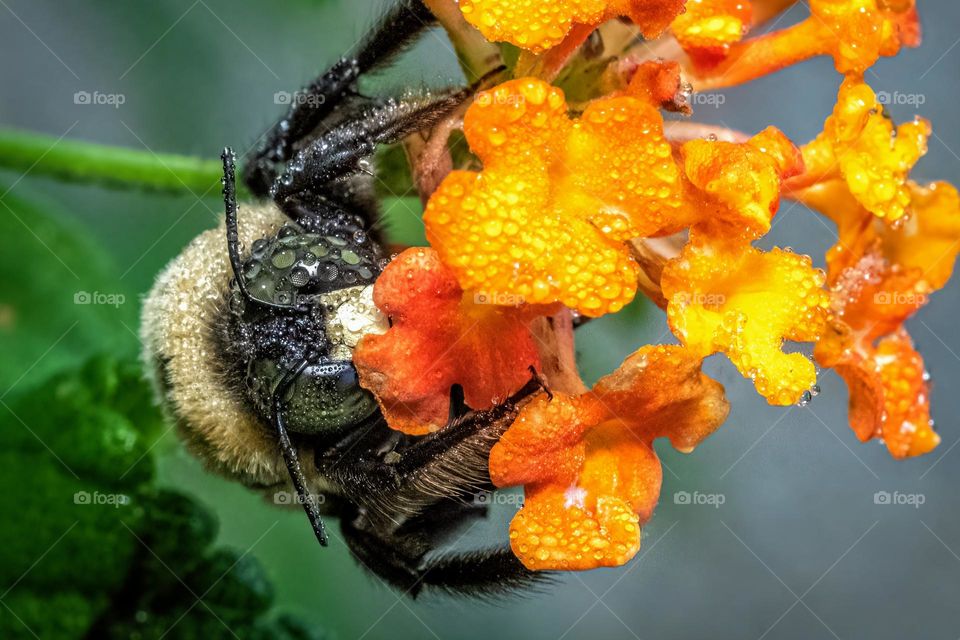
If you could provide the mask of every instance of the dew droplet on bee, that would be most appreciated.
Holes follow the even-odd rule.
[[[261,238],[255,241],[252,245],[251,250],[251,254],[255,257],[260,257],[268,246],[269,244],[266,239]]]

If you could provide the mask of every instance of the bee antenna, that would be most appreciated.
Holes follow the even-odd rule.
[[[223,166],[223,191],[225,210],[225,222],[229,260],[236,284],[241,294],[247,301],[274,308],[306,313],[306,308],[298,304],[282,304],[261,300],[249,293],[242,271],[242,264],[240,256],[240,245],[238,227],[238,209],[236,193],[236,156],[231,147],[225,147],[221,155]]]
[[[238,220],[238,210],[236,194],[236,179],[235,174],[236,156],[231,147],[225,147],[221,155],[223,166],[223,191],[225,210],[225,219],[228,254],[235,281],[242,295],[249,301],[256,301],[247,290],[245,280],[242,273],[239,245]]]
[[[322,547],[328,545],[328,537],[317,504],[307,488],[306,481],[296,449],[293,445],[286,428],[281,407],[281,400],[297,378],[310,363],[311,358],[305,358],[295,369],[287,371],[273,392],[272,401],[272,421],[277,433],[282,454],[299,501],[307,515],[317,539]]]

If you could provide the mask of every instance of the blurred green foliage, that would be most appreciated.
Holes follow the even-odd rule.
[[[121,290],[105,252],[98,247],[82,226],[59,212],[56,205],[40,197],[26,199],[15,193],[8,193],[0,201],[0,270],[4,275],[0,280],[0,353],[4,366],[0,367],[0,389],[7,390],[41,379],[65,366],[78,364],[95,353],[125,344],[115,336],[118,321],[132,328],[138,325],[134,305],[113,306],[76,303],[78,295],[108,292],[134,298],[130,291]]]
[[[0,639],[159,638],[175,627],[171,638],[208,638],[234,634],[242,638],[317,639],[323,635],[290,617],[273,615],[273,587],[260,564],[250,555],[214,546],[218,526],[212,512],[191,497],[156,487],[155,448],[166,427],[132,354],[109,353],[115,337],[116,313],[136,327],[133,307],[74,303],[79,288],[110,282],[102,252],[82,234],[28,201],[6,197],[10,215],[0,216],[0,295],[4,305],[0,335],[0,368],[4,392],[0,399],[0,505],[0,589]],[[67,269],[39,268],[35,244],[53,247]],[[71,349],[49,349],[51,334],[71,343]]]

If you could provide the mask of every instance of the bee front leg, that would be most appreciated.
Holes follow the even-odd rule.
[[[335,63],[308,85],[294,94],[281,92],[275,97],[285,100],[289,106],[287,112],[265,135],[264,141],[245,167],[243,181],[256,197],[266,197],[278,171],[315,132],[346,101],[357,97],[357,82],[362,75],[386,67],[425,31],[436,23],[435,15],[419,0],[401,0],[393,5],[350,53]]]

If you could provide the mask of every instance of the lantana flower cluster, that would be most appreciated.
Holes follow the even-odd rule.
[[[703,358],[722,353],[770,404],[786,406],[805,400],[817,385],[817,365],[787,343],[808,343],[820,367],[835,369],[850,388],[850,424],[860,440],[880,439],[897,459],[927,453],[940,442],[930,419],[928,377],[903,323],[948,282],[960,243],[960,195],[948,183],[920,184],[910,174],[925,152],[931,124],[920,118],[896,125],[862,76],[879,58],[920,43],[913,0],[810,0],[810,16],[793,26],[753,38],[749,30],[793,3],[775,0],[460,0],[461,15],[490,41],[510,44],[534,58],[602,39],[605,27],[629,18],[647,41],[644,52],[680,51],[675,60],[645,59],[629,52],[612,62],[592,101],[572,105],[551,77],[511,77],[478,94],[463,116],[463,132],[476,164],[450,172],[430,196],[423,216],[430,247],[407,249],[389,264],[375,286],[374,301],[392,321],[387,333],[364,337],[354,356],[363,384],[375,393],[391,427],[418,436],[447,424],[450,389],[459,384],[471,409],[488,409],[523,387],[534,369],[546,378],[546,390],[526,400],[490,455],[490,477],[498,487],[524,486],[526,501],[511,523],[510,544],[527,568],[577,570],[624,564],[638,552],[643,522],[650,518],[659,496],[662,472],[652,441],[665,437],[679,451],[690,452],[725,421],[729,409],[722,386],[701,372]],[[841,77],[837,104],[816,139],[798,146],[773,125],[750,135],[679,135],[664,121],[663,111],[689,112],[689,91],[740,84],[819,54],[831,56]],[[590,389],[558,365],[557,343],[572,348],[572,339],[544,340],[543,326],[562,333],[560,317],[596,318],[622,310],[640,291],[662,307],[679,345],[645,345]],[[836,225],[838,242],[827,255],[825,271],[789,248],[759,249],[754,243],[770,231],[782,197],[795,200],[820,212]],[[680,247],[676,254],[658,255],[647,250],[656,240]]]

